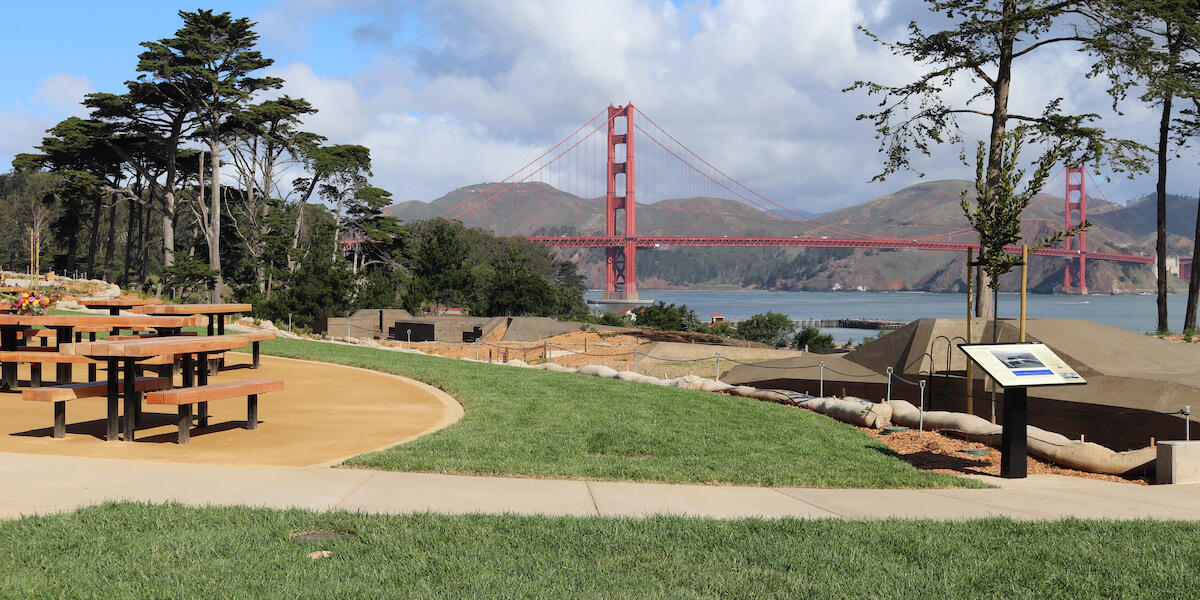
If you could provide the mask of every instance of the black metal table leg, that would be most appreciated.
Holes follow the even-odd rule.
[[[183,387],[193,387],[195,384],[196,369],[195,368],[195,362],[192,354],[189,353],[182,356],[182,383]]]
[[[65,438],[65,411],[66,401],[58,401],[54,403],[54,419],[53,438]]]
[[[224,315],[215,315],[217,326],[217,335],[224,335],[225,317]],[[225,356],[223,352],[217,359],[217,372],[224,369],[225,365]]]
[[[18,326],[5,326],[0,328],[0,350],[9,351],[16,350],[18,346],[18,329],[22,329]],[[4,388],[9,389],[14,389],[17,385],[17,376],[18,364],[15,362],[4,362],[0,368],[0,376]]]
[[[208,353],[198,353],[199,359],[197,362],[198,373],[197,371],[198,386],[206,386],[208,382],[208,377],[209,357]],[[208,420],[208,402],[198,403],[197,420],[200,427],[206,427]]]
[[[135,441],[135,432],[137,416],[139,405],[136,389],[136,372],[134,360],[124,360],[124,413],[125,441],[130,442]]]
[[[97,365],[93,363],[88,365],[88,381],[93,382],[97,380]],[[96,337],[96,332],[89,332],[89,341],[95,342]],[[82,332],[78,332],[77,337],[82,335]]]
[[[119,362],[116,360],[107,360],[107,432],[106,439],[109,441],[114,441],[118,439],[118,414],[119,392]]]

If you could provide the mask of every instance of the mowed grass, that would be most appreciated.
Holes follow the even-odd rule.
[[[417,514],[394,516],[237,508],[190,508],[177,505],[108,504],[65,515],[30,517],[0,523],[0,596],[7,598],[501,598],[1196,598],[1200,593],[1194,565],[1200,564],[1200,526],[1195,523],[1078,521],[1018,522],[1001,519],[958,522],[907,521],[757,520],[724,521],[673,517],[631,519]],[[296,540],[294,534],[331,531],[339,536],[318,543]],[[309,552],[329,550],[329,557],[313,561]]]
[[[349,365],[407,376],[440,388],[462,402],[466,416],[448,428],[389,449],[354,457],[346,465],[391,470],[568,478],[815,487],[985,487],[975,480],[921,471],[898,459],[885,445],[850,426],[810,412],[751,399],[635,383],[316,342],[280,339],[262,344],[262,353]],[[338,382],[329,382],[330,401],[336,401]]]

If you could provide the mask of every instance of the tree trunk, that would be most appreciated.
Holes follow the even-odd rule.
[[[174,221],[176,206],[176,200],[173,190],[168,189],[164,194],[163,199],[162,227],[163,237],[163,247],[164,251],[163,260],[163,266],[170,266],[174,264],[174,255],[173,253],[175,245],[174,226]]]
[[[209,267],[217,271],[210,292],[210,302],[216,303],[220,301],[219,291],[222,283],[220,256],[220,229],[221,213],[220,184],[221,178],[220,171],[219,144],[218,140],[211,140],[210,145],[211,184],[210,193],[210,219],[208,240]]]
[[[108,282],[113,282],[113,263],[115,251],[115,236],[117,200],[114,198],[108,209],[108,224],[104,256],[104,280]]]
[[[1189,280],[1187,303],[1183,331],[1187,333],[1196,333],[1197,308],[1200,292],[1200,243],[1193,243],[1192,264]],[[1200,192],[1198,192],[1197,201],[1197,220],[1193,240],[1196,241],[1200,240]]]
[[[124,287],[130,287],[130,282],[131,268],[133,263],[132,259],[134,251],[134,243],[137,227],[140,222],[140,203],[131,200],[129,204],[129,208],[127,212],[126,229],[126,238],[124,248],[124,254],[122,275],[119,279],[119,284]]]
[[[1167,157],[1173,93],[1167,92],[1163,97],[1159,131],[1158,158],[1158,167],[1156,191],[1156,218],[1157,228],[1156,251],[1157,273],[1157,333],[1168,332],[1167,292],[1168,274],[1166,268],[1166,195]]]
[[[987,175],[988,193],[993,195],[1000,184],[1004,149],[1003,145],[1008,116],[1007,105],[1010,90],[1013,53],[1016,32],[1015,25],[1009,24],[1002,32],[999,40],[1000,56],[997,65],[997,73],[993,87],[993,108],[989,141]],[[994,317],[996,308],[988,288],[992,283],[988,274],[980,267],[977,277],[976,317]],[[1016,13],[1016,0],[1004,0],[1002,6],[1003,15],[1008,19]],[[981,263],[983,249],[981,244]]]
[[[339,240],[342,222],[343,197],[339,194],[336,206],[335,221],[335,227],[333,239],[333,252],[330,260],[335,260],[340,250],[340,240]]]
[[[149,266],[150,229],[153,212],[148,209],[141,211],[144,217],[140,219],[138,236],[139,244],[139,265],[137,275],[139,288],[144,288],[148,280]]]
[[[101,204],[101,200],[98,196],[93,203],[93,210],[91,228],[91,238],[89,242],[87,269],[87,277],[92,279],[96,278],[94,273],[96,252],[100,237],[100,216],[102,208]]]
[[[303,223],[305,208],[307,201],[317,186],[319,178],[314,174],[306,193],[302,196],[297,205],[297,216],[294,229],[291,246],[291,251],[288,255],[288,264],[289,272],[294,272],[297,265],[294,259],[295,252],[298,248],[298,243]]]

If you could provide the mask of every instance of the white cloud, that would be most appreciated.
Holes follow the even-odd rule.
[[[316,20],[335,11],[358,13],[371,35],[344,31],[361,45],[375,43],[376,58],[345,79],[324,77],[303,63],[280,65],[275,71],[288,80],[287,93],[305,97],[322,109],[309,126],[338,143],[361,143],[373,148],[378,184],[395,191],[397,198],[429,200],[451,189],[504,175],[540,153],[608,104],[633,103],[706,159],[768,197],[808,210],[825,210],[885,194],[914,181],[912,174],[898,174],[885,183],[867,184],[883,163],[869,122],[855,122],[854,115],[872,110],[877,99],[840,91],[857,79],[903,83],[913,80],[920,69],[866,39],[855,27],[865,22],[896,38],[899,24],[923,9],[869,0],[693,2],[678,7],[664,0],[612,0],[608,2],[513,0],[509,2],[446,1],[417,8],[367,0],[299,0],[279,10],[294,20]],[[1102,83],[1083,80],[1077,52],[1050,48],[1035,62],[1017,68],[1012,108],[1037,115],[1048,100],[1062,96],[1067,110],[1107,112]],[[933,158],[914,161],[931,178],[970,177],[973,170],[958,163],[958,148],[943,148]],[[1156,120],[1146,110],[1132,106],[1124,118],[1104,121],[1118,133],[1141,136]],[[1144,178],[1134,183],[1114,182],[1110,196],[1117,201],[1152,189],[1153,184]],[[985,136],[986,118],[963,117],[968,138]],[[404,45],[415,22],[423,32],[419,46]],[[1182,183],[1197,170],[1180,168],[1171,181]],[[962,103],[973,92],[962,86],[950,94]]]
[[[64,73],[60,73],[45,78],[40,81],[34,96],[35,101],[56,112],[67,113],[78,116],[86,112],[80,104],[86,94],[93,91],[91,81],[87,78]]]
[[[34,152],[45,136],[45,131],[61,120],[69,116],[81,116],[86,112],[80,104],[84,95],[92,90],[90,79],[63,73],[40,79],[33,95],[25,102],[14,103],[6,109],[0,109],[0,156],[10,159],[17,154]]]

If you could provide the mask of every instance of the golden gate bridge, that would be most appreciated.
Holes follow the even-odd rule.
[[[605,286],[603,299],[610,302],[637,301],[636,270],[638,249],[688,246],[866,248],[954,252],[979,251],[973,228],[942,224],[917,224],[929,228],[949,230],[909,238],[855,230],[855,223],[829,223],[773,201],[735,180],[673,137],[648,116],[629,105],[607,107],[548,150],[500,182],[486,186],[439,216],[504,235],[523,235],[533,241],[556,247],[605,249]],[[1086,263],[1089,259],[1152,265],[1152,255],[1088,251],[1085,230],[1057,247],[1037,250],[1035,254],[1067,259],[1063,289],[1087,294]],[[1086,171],[1083,166],[1065,168],[1065,228],[1087,219]],[[750,231],[734,235],[715,235],[713,231],[727,231],[733,214],[728,206],[706,205],[705,199],[732,200],[747,208],[743,215],[757,214]],[[639,222],[639,201],[656,209],[652,222]],[[1020,253],[1020,245],[1007,246],[1007,252]]]

